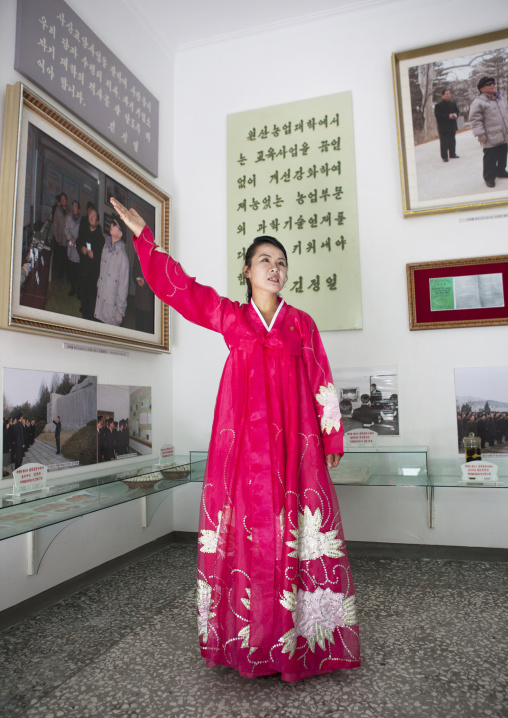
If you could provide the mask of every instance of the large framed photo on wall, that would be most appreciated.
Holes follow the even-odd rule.
[[[484,208],[508,203],[508,175],[506,171],[506,151],[508,111],[508,28],[499,31],[392,54],[392,61],[404,216]],[[496,118],[504,125],[503,130]]]
[[[153,232],[158,244],[169,251],[170,198],[136,170],[114,155],[77,123],[62,114],[22,83],[7,87],[0,193],[1,268],[0,319],[1,327],[158,352],[169,352],[169,309],[151,291],[143,278],[130,232],[116,214],[109,200],[112,195],[138,211]]]

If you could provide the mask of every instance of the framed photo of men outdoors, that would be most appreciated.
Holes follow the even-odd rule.
[[[508,142],[508,28],[499,31],[392,54],[392,58],[404,216],[491,207],[508,203],[508,172],[506,165]]]
[[[78,124],[61,113],[21,83],[7,87],[0,196],[1,202],[0,220],[2,259],[1,266],[0,323],[2,327],[159,352],[169,351],[169,308],[155,297],[143,278],[130,232],[115,213],[109,198],[118,195],[123,203],[136,209],[154,233],[157,243],[169,251],[170,198],[141,174],[115,155]]]

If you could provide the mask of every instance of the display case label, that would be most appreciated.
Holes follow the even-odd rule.
[[[360,448],[375,447],[377,446],[378,434],[374,431],[366,429],[355,429],[347,432],[345,435],[345,444],[347,448]]]
[[[18,496],[24,493],[34,491],[43,490],[47,488],[46,482],[47,472],[47,467],[43,465],[35,463],[29,463],[17,469],[13,473],[14,480],[13,487],[13,494]]]
[[[496,481],[498,476],[498,466],[494,464],[484,461],[473,461],[461,465],[462,475],[463,480],[470,481],[476,481],[480,482],[485,481]]]

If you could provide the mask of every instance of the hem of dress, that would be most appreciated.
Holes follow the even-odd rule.
[[[219,660],[215,660],[202,656],[205,660],[207,668],[215,668],[221,665],[236,671],[244,678],[252,680],[258,678],[271,675],[280,675],[282,682],[295,683],[303,679],[317,675],[321,675],[334,672],[338,670],[348,670],[361,667],[361,661],[342,661],[339,659],[333,663],[343,663],[346,665],[338,665],[320,670],[310,670],[305,672],[291,673],[283,673],[274,669],[261,669],[261,672],[250,673],[234,667],[228,663]]]

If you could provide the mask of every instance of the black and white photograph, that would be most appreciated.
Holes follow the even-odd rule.
[[[96,417],[97,403],[97,377],[56,372],[5,368],[3,375],[3,478],[12,478],[12,471],[25,464],[32,463],[42,464],[50,470],[71,470],[79,466],[95,464],[97,459]]]
[[[470,38],[469,46],[462,49],[446,49],[446,45],[393,55],[397,74],[397,86],[402,168],[405,184],[406,211],[467,208],[481,202],[497,203],[508,200],[507,144],[508,140],[508,38],[489,42],[476,43],[477,38]],[[406,60],[404,55],[420,55]]]
[[[399,436],[398,389],[398,375],[396,366],[391,367],[368,367],[333,369],[333,377],[335,386],[337,390],[344,429],[345,433],[353,429],[368,428],[380,435],[387,436]]]
[[[480,438],[482,456],[486,455],[490,458],[508,456],[508,366],[455,368],[455,385],[458,445],[459,455],[465,453],[464,440],[472,434]]]
[[[115,460],[136,458],[141,455],[148,455],[152,453],[152,394],[151,387],[103,384],[99,384],[97,388],[97,463],[101,463]]]

